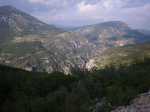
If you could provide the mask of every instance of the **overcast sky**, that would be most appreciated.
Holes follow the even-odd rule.
[[[90,24],[98,23],[106,21],[111,21],[118,20],[123,21],[127,23],[131,26],[135,28],[150,29],[150,0],[0,0],[0,5],[11,5],[16,7],[36,17],[37,17],[41,20],[50,24],[53,24],[67,26],[79,26],[83,25]]]

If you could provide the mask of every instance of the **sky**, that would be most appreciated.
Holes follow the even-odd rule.
[[[150,29],[150,0],[0,0],[0,6],[7,5],[11,5],[34,16],[47,23],[50,24],[58,25],[63,26],[81,26],[90,24],[94,24],[109,21],[121,21],[125,22],[134,28],[146,29]]]

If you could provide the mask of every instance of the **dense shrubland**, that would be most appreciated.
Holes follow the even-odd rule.
[[[50,74],[44,73],[40,73],[28,72],[21,70],[4,66],[0,66],[0,112],[96,112],[108,112],[112,109],[120,105],[125,105],[129,103],[131,99],[135,97],[139,94],[148,91],[150,88],[150,59],[145,59],[144,62],[137,62],[127,67],[121,66],[117,69],[112,67],[105,68],[105,69],[92,72],[85,72],[77,71],[72,74],[67,76],[62,73],[57,72]]]

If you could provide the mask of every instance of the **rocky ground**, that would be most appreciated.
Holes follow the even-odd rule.
[[[150,91],[146,93],[140,95],[132,101],[130,105],[126,106],[122,106],[117,108],[118,109],[116,109],[111,112],[150,112]]]

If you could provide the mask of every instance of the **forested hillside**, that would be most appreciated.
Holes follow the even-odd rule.
[[[56,72],[51,74],[43,73],[28,72],[21,70],[8,67],[4,66],[0,66],[0,112],[102,112],[109,112],[116,107],[121,105],[125,105],[129,103],[131,99],[135,98],[139,93],[147,92],[150,88],[150,59],[146,59],[142,62],[137,62],[127,67],[121,66],[117,69],[112,67],[106,68],[103,70],[94,71],[91,73],[87,72],[83,72],[77,71],[72,74],[67,76],[61,73]]]

